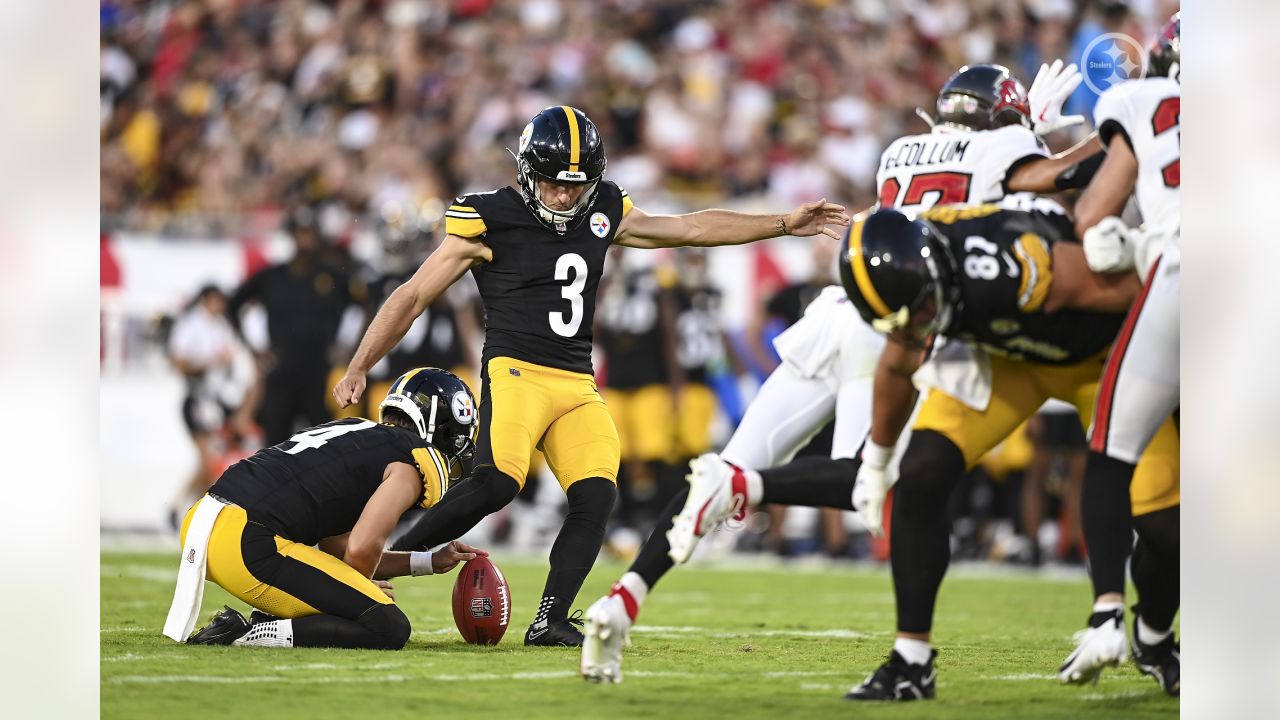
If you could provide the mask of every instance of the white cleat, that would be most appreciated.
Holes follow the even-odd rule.
[[[580,667],[581,676],[590,683],[622,683],[621,661],[624,647],[629,646],[629,629],[631,624],[621,597],[615,596],[606,596],[595,602],[585,613],[585,628]]]
[[[1123,620],[1123,611],[1116,611],[1115,617],[1107,619],[1105,623],[1097,627],[1090,627],[1076,633],[1073,638],[1077,644],[1076,648],[1064,662],[1059,670],[1059,680],[1065,684],[1075,684],[1096,683],[1104,667],[1115,667],[1128,658],[1128,645]]]
[[[685,477],[691,486],[683,509],[673,520],[672,528],[666,533],[670,548],[668,554],[675,563],[680,564],[687,562],[700,539],[715,529],[729,517],[744,512],[746,503],[745,495],[733,492],[733,476],[740,471],[713,453],[709,453],[690,460],[690,473]]]

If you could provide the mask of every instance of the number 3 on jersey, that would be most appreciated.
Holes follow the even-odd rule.
[[[583,319],[584,305],[582,293],[586,283],[588,270],[587,264],[583,257],[576,253],[565,253],[557,261],[553,277],[559,281],[569,280],[568,285],[561,289],[561,296],[570,302],[569,318],[564,320],[564,311],[553,311],[548,313],[548,318],[552,331],[563,337],[572,337],[576,335]]]

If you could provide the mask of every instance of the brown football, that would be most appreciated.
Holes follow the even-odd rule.
[[[506,632],[511,615],[511,599],[508,585],[501,571],[486,557],[475,557],[463,565],[456,580],[453,593],[453,612],[456,626],[464,639],[471,644],[497,644]]]

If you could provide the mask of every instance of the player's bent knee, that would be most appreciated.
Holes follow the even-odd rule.
[[[402,610],[393,604],[381,604],[364,612],[358,620],[373,636],[372,649],[399,650],[405,646],[411,634],[411,624]]]
[[[919,430],[912,435],[907,449],[900,462],[899,479],[895,491],[896,497],[902,498],[904,494],[938,496],[945,502],[951,484],[964,473],[964,458],[960,448],[943,434],[929,430]]]
[[[505,507],[519,494],[520,485],[515,479],[504,473],[494,466],[489,465],[477,468],[472,478],[466,482],[477,483],[474,487],[475,498],[481,510],[488,514],[495,512]]]
[[[580,512],[607,517],[611,513],[618,495],[616,484],[611,479],[602,477],[590,477],[572,483],[566,491],[571,512]]]
[[[1140,515],[1134,516],[1134,526],[1141,542],[1145,543],[1152,549],[1158,552],[1176,551],[1180,546],[1180,505]]]

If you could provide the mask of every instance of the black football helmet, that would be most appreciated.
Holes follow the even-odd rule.
[[[898,210],[882,209],[851,225],[844,236],[839,263],[841,282],[848,296],[864,320],[880,333],[893,336],[912,345],[922,346],[933,336],[946,330],[959,303],[959,286],[956,280],[955,262],[944,238],[930,222],[923,220],[912,221]]]
[[[1172,16],[1162,29],[1158,37],[1149,51],[1147,76],[1161,76],[1180,81],[1180,11]]]
[[[413,422],[420,436],[453,462],[473,455],[478,428],[477,408],[474,397],[467,385],[451,372],[437,368],[416,368],[403,374],[394,381],[386,397],[379,406],[379,422],[383,422],[383,415],[390,408],[407,415]]]
[[[993,129],[1009,125],[1020,124],[1027,127],[1031,126],[1029,103],[1026,90],[1005,66],[994,64],[976,64],[964,66],[947,80],[940,91],[936,104],[936,123],[972,131]]]
[[[522,131],[516,154],[518,183],[527,206],[542,223],[555,231],[563,233],[582,221],[597,195],[599,182],[605,173],[606,161],[603,141],[596,126],[581,110],[568,106],[552,106],[538,113]],[[537,187],[538,179],[562,183],[583,184],[586,188],[574,206],[565,211],[554,210],[541,201]]]

